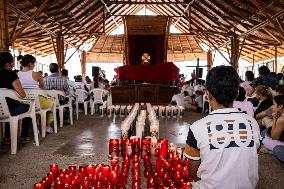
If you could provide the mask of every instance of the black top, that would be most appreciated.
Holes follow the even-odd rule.
[[[257,114],[268,109],[269,108],[273,105],[273,100],[271,98],[267,98],[267,99],[260,103],[256,110],[254,115],[256,116]]]
[[[256,86],[261,85],[263,85],[268,86],[272,88],[272,90],[276,90],[275,89],[278,83],[277,79],[273,77],[269,76],[259,76],[258,78],[254,79],[250,85],[254,88],[256,88]]]
[[[9,70],[0,70],[0,88],[6,88],[15,90],[12,84],[18,77],[15,71]],[[8,107],[10,111],[16,108],[20,103],[19,101],[14,100],[10,98],[6,98]]]

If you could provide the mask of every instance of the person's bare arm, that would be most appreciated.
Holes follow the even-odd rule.
[[[251,97],[253,94],[255,90],[252,86],[249,86],[247,89],[246,96],[247,96]]]
[[[42,75],[38,72],[33,72],[33,79],[39,82],[39,87],[40,89],[44,89],[44,81]]]
[[[264,118],[266,115],[267,117],[267,115],[266,111],[261,111],[263,112],[259,112],[256,116],[256,120],[258,120]]]
[[[274,140],[279,140],[284,127],[284,117],[282,116],[278,117],[280,118],[274,118],[271,132],[271,138]]]
[[[195,180],[193,181],[197,181],[201,179],[197,176],[197,172],[201,161],[200,160],[200,155],[199,150],[196,149],[192,147],[187,144],[185,144],[185,149],[184,154],[185,152],[185,158],[186,156],[189,160],[189,176],[190,176]]]
[[[19,95],[19,96],[23,98],[26,97],[26,94],[23,88],[19,79],[16,79],[12,84],[15,90]]]

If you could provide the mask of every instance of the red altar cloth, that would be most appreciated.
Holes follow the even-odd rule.
[[[167,62],[163,63],[158,63],[160,64],[145,66],[147,65],[127,65],[118,67],[114,69],[117,74],[117,79],[121,79],[136,80],[151,82],[167,82],[176,80],[179,76],[179,68],[171,62]]]

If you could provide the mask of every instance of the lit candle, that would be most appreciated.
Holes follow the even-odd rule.
[[[35,183],[34,185],[34,189],[44,189],[44,185],[43,184],[39,182],[40,183]]]
[[[113,168],[118,164],[118,160],[114,159],[113,160],[112,158],[111,163],[112,168]]]
[[[64,185],[64,183],[60,180],[56,180],[54,185],[54,189],[63,189]]]
[[[102,172],[104,177],[107,178],[108,178],[111,171],[109,166],[105,165],[107,166],[104,166]]]
[[[74,173],[76,173],[76,165],[69,165],[69,172]]]
[[[110,177],[111,181],[113,184],[114,186],[117,182],[117,173],[115,171],[111,171]]]
[[[53,164],[51,165],[50,166],[50,172],[54,174],[55,175],[59,174],[58,173],[58,165],[57,164]]]
[[[87,175],[92,174],[96,173],[95,172],[95,168],[94,165],[90,164],[86,167],[86,169]]]

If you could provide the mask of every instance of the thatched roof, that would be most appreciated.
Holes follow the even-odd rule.
[[[230,37],[235,35],[240,41],[241,57],[252,62],[253,56],[256,61],[270,58],[274,56],[274,47],[277,46],[278,55],[284,55],[284,46],[282,45],[284,38],[283,22],[284,8],[284,2],[280,0],[169,0],[62,0],[6,0],[8,15],[8,21],[10,38],[13,39],[13,46],[18,49],[44,56],[48,55],[54,52],[52,43],[60,31],[64,37],[65,45],[77,48],[85,42],[93,42],[100,45],[100,41],[113,41],[109,44],[119,44],[109,47],[106,42],[99,51],[98,46],[93,49],[94,52],[100,51],[100,55],[91,55],[94,56],[123,58],[122,54],[123,48],[123,37],[119,36],[106,36],[119,25],[123,23],[123,16],[134,14],[145,7],[150,10],[159,15],[165,15],[170,17],[177,28],[185,34],[181,35],[175,35],[169,36],[168,47],[168,59],[172,60],[185,59],[192,57],[197,57],[202,52],[198,44],[203,43],[209,45],[211,50],[219,48],[226,50],[230,50]]]

